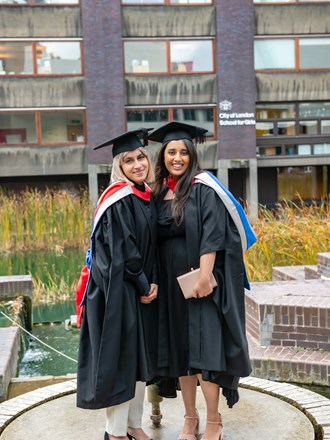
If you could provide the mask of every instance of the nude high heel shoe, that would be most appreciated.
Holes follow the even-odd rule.
[[[199,433],[199,421],[200,423],[198,411],[196,408],[196,416],[184,416],[185,419],[193,419],[197,420],[197,422],[195,430],[195,434],[188,434],[180,433],[178,440],[197,440],[197,437]]]
[[[219,440],[223,440],[223,431],[222,427],[223,429],[222,417],[220,413],[219,412],[220,420],[218,422],[210,421],[206,421],[207,424],[215,425],[219,425],[221,427],[221,431],[219,436]],[[201,440],[208,440],[207,438],[203,436]]]

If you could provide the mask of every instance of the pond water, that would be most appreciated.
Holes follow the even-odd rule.
[[[72,329],[68,330],[64,324],[49,324],[47,325],[34,325],[32,334],[42,341],[54,348],[58,351],[66,355],[73,360],[67,358],[45,346],[38,341],[30,337],[28,348],[23,357],[20,363],[18,377],[35,376],[42,376],[46,375],[59,376],[71,373],[76,373],[77,364],[75,361],[77,358],[79,338],[79,329]]]

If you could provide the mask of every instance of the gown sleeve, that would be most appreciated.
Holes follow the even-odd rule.
[[[109,269],[109,260],[111,260],[113,269],[119,265],[123,265],[124,271],[124,279],[134,283],[140,295],[146,295],[150,290],[150,284],[143,270],[143,265],[141,256],[137,246],[136,237],[136,223],[134,219],[133,210],[129,198],[125,198],[117,202],[111,208],[107,210],[102,220],[102,236],[103,245],[98,247],[99,251],[96,260],[97,267],[106,269],[102,273],[103,280],[109,279],[109,274],[105,272]]]
[[[236,227],[232,221],[222,201],[213,189],[204,185],[201,185],[200,192],[200,201],[201,207],[200,211],[201,219],[201,231],[200,252],[200,256],[212,252],[218,252],[228,247],[228,239],[230,235],[230,241],[240,243],[240,237]]]

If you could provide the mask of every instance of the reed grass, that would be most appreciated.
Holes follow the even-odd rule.
[[[79,195],[63,190],[54,191],[49,189],[43,192],[33,189],[27,189],[21,193],[7,192],[0,189],[0,252],[11,251],[53,249],[57,246],[62,248],[71,247],[87,247],[91,227],[92,211],[89,201],[87,191],[82,191]]]
[[[43,250],[56,253],[72,247],[79,249],[83,254],[88,247],[92,221],[92,214],[87,191],[76,194],[60,190],[48,190],[44,192],[29,189],[19,194],[0,192],[0,252],[36,251]],[[250,281],[268,281],[272,279],[272,267],[292,265],[316,265],[318,252],[330,252],[330,210],[329,199],[318,205],[313,203],[309,205],[300,200],[299,205],[287,202],[280,204],[272,211],[260,207],[259,218],[253,227],[258,239],[257,243],[245,253],[245,263]],[[68,282],[63,274],[48,273],[46,283],[33,276],[35,303],[50,302],[74,298],[76,285],[81,267],[72,281]]]
[[[276,210],[272,211],[261,208],[259,218],[253,227],[258,239],[255,245],[248,250],[245,255],[245,263],[250,281],[270,281],[272,278],[272,266],[279,266],[315,265],[317,262],[317,253],[330,251],[330,213],[329,200],[317,205],[313,203],[309,205],[300,200],[299,205],[297,204],[286,202],[277,206]]]

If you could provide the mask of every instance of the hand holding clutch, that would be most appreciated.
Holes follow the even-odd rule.
[[[188,299],[193,297],[193,289],[196,283],[198,282],[200,274],[200,268],[197,269],[193,270],[192,270],[178,277],[177,278],[179,284],[185,298]],[[217,285],[217,282],[212,272],[211,282],[214,289]]]

